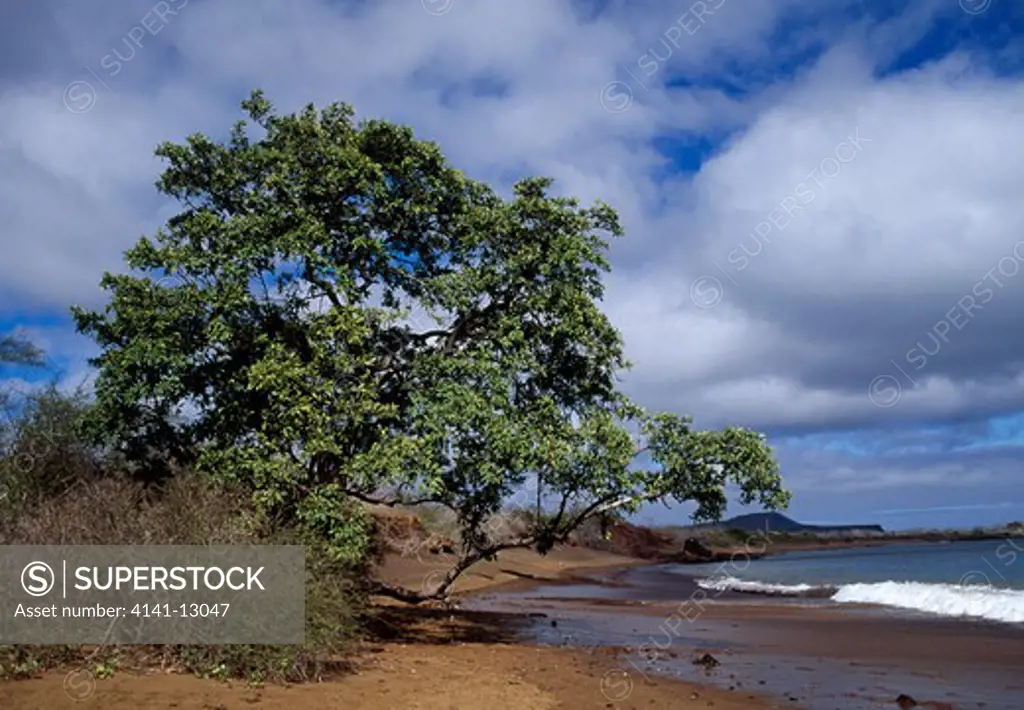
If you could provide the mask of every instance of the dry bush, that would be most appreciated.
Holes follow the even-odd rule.
[[[84,480],[57,496],[0,517],[0,544],[124,545],[299,544],[305,541],[289,530],[270,533],[251,516],[247,494],[209,485],[195,476],[181,475],[160,489],[148,488],[123,476]],[[314,545],[307,545],[306,640],[305,645],[183,645],[115,647],[63,646],[0,646],[0,678],[28,677],[46,668],[69,665],[110,669],[118,667],[137,668],[154,665],[211,677],[239,677],[259,681],[299,681],[315,679],[337,668],[350,651],[352,641],[359,632],[364,607],[358,571],[331,560]]]
[[[612,547],[607,535],[607,530],[602,526],[602,522],[596,518],[590,518],[583,522],[570,536],[570,542],[578,546],[590,549],[605,551],[609,551]]]
[[[8,391],[0,391],[0,515],[7,509],[16,509],[58,496],[79,483],[96,480],[106,475],[109,463],[97,449],[85,443],[78,433],[82,419],[89,407],[88,399],[81,393],[65,394],[52,385],[31,394],[15,397]]]
[[[440,505],[430,503],[399,508],[417,517],[427,533],[457,540],[459,536],[459,530],[457,516],[450,508]]]
[[[239,492],[212,488],[195,477],[186,475],[173,480],[163,489],[149,489],[124,477],[87,480],[73,486],[55,498],[44,500],[31,508],[31,514],[22,514],[0,521],[0,544],[15,545],[144,545],[148,544],[171,545],[250,544],[254,542],[253,521],[245,519],[248,498]]]

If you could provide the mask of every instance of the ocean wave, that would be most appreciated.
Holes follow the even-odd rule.
[[[1024,590],[1001,589],[985,585],[971,586],[909,582],[886,581],[888,582],[852,584],[841,586],[832,597],[833,601],[845,603],[873,604],[912,610],[950,617],[969,617],[1009,623],[1024,623]]]
[[[697,586],[707,590],[773,596],[826,598],[841,604],[868,604],[896,608],[948,617],[975,618],[1008,623],[1024,623],[1024,590],[1005,589],[984,585],[960,585],[933,583],[889,581],[876,583],[857,583],[838,586],[772,583],[753,580],[740,580],[730,575],[711,579],[697,579]]]
[[[818,586],[803,584],[788,585],[747,580],[741,580],[731,576],[725,576],[717,578],[697,580],[697,585],[703,589],[717,591],[727,591],[774,596],[790,596],[797,597],[820,596],[828,596],[836,591],[836,587]]]

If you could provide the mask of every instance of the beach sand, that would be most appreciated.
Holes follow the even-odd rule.
[[[473,608],[547,615],[522,632],[532,642],[555,645],[620,647],[621,651],[607,665],[621,669],[635,681],[668,676],[728,689],[752,689],[768,694],[787,706],[814,710],[865,710],[901,707],[895,700],[903,694],[934,710],[1024,710],[1024,629],[1017,625],[909,613],[886,608],[841,606],[826,599],[773,598],[739,593],[708,594],[687,577],[652,567],[639,567],[594,575],[590,581],[579,579],[517,591],[479,594],[473,600]],[[691,661],[708,652],[719,664],[706,668]]]
[[[826,600],[772,600],[727,592],[694,608],[694,581],[632,559],[580,548],[562,547],[545,556],[514,550],[475,568],[459,582],[459,609],[415,608],[378,600],[369,640],[358,649],[352,671],[322,683],[254,688],[240,682],[227,683],[169,674],[137,675],[125,672],[97,682],[88,699],[74,703],[65,691],[67,672],[53,672],[29,681],[0,682],[0,708],[14,710],[68,707],[138,710],[175,707],[181,710],[312,710],[317,709],[522,710],[564,708],[766,710],[773,708],[832,710],[899,708],[898,695],[910,695],[928,710],[1024,710],[1024,633],[1017,627],[952,619],[914,618],[876,608],[841,609]],[[448,568],[443,556],[427,555],[421,559],[392,557],[380,569],[388,581],[414,587]],[[718,663],[709,667],[692,663],[707,653]],[[71,676],[72,694],[82,692],[83,677]]]
[[[182,710],[320,710],[331,708],[350,710],[543,710],[559,708],[715,708],[719,710],[753,710],[772,706],[741,694],[710,690],[665,678],[630,685],[628,678],[609,671],[601,654],[490,643],[457,643],[440,646],[428,644],[384,644],[364,662],[356,673],[335,681],[289,687],[267,686],[260,689],[175,675],[139,676],[123,674],[98,682],[93,696],[82,702],[72,702],[63,691],[64,674],[49,674],[41,679],[0,684],[0,705],[7,710],[35,710],[71,707],[111,710],[143,710],[171,708]],[[605,694],[628,694],[628,701],[613,704]]]
[[[350,710],[545,710],[551,708],[666,708],[732,710],[764,710],[777,706],[752,691],[735,692],[657,676],[637,680],[619,668],[614,656],[604,649],[568,649],[516,643],[515,630],[527,617],[508,615],[382,606],[376,628],[378,639],[361,648],[353,672],[322,683],[252,688],[241,682],[228,683],[170,674],[137,675],[119,671],[113,678],[95,681],[88,698],[74,702],[64,688],[80,696],[89,688],[90,678],[54,671],[32,680],[0,682],[0,709],[29,710],[68,708],[115,710],[151,710],[169,708],[180,710],[321,710],[331,708]],[[461,592],[500,587],[511,590],[600,569],[638,564],[637,560],[566,546],[544,557],[526,551],[512,551],[473,569],[458,585]],[[387,560],[383,568],[389,582],[416,586],[428,575],[447,568],[443,559],[394,558]]]

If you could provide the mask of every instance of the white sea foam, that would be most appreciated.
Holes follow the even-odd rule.
[[[718,577],[720,578],[698,580],[697,585],[704,589],[718,591],[730,591],[770,595],[793,596],[803,596],[812,591],[819,588],[806,584],[788,585],[746,580],[741,580],[731,576]]]
[[[888,581],[879,583],[867,583],[844,585],[832,596],[832,600],[842,603],[874,604],[919,611],[949,617],[971,617],[1009,623],[1024,623],[1024,590],[1001,589],[983,585],[971,586]]]
[[[968,617],[1008,623],[1024,623],[1024,590],[1003,589],[985,585],[969,586],[933,583],[888,581],[877,583],[860,583],[837,586],[817,586],[806,584],[781,584],[750,580],[741,580],[731,576],[697,580],[697,584],[703,589],[722,592],[728,591],[772,596],[821,597],[840,603],[870,604],[898,608],[949,617]]]

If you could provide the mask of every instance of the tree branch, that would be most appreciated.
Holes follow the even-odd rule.
[[[306,263],[303,270],[303,277],[312,284],[320,289],[331,302],[334,307],[340,310],[343,306],[335,290],[325,281],[317,276],[313,271],[310,265]]]
[[[433,600],[444,600],[450,597],[449,589],[461,574],[480,561],[490,558],[504,550],[528,548],[533,547],[537,542],[535,537],[529,536],[490,546],[486,548],[464,552],[455,564],[447,573],[435,589],[429,592],[425,590],[418,592],[407,588],[399,587],[377,580],[369,580],[368,591],[372,594],[384,596],[409,603],[416,604]]]
[[[430,497],[415,499],[389,498],[377,498],[357,490],[346,489],[344,493],[365,503],[380,506],[393,508],[399,506],[414,506],[426,504],[437,504],[452,508],[448,502],[440,498]]]
[[[625,496],[599,499],[574,518],[558,536],[557,541],[565,541],[572,532],[588,519],[597,515],[619,508],[632,502],[642,501],[647,502],[655,500],[663,496],[656,494],[636,494]]]

